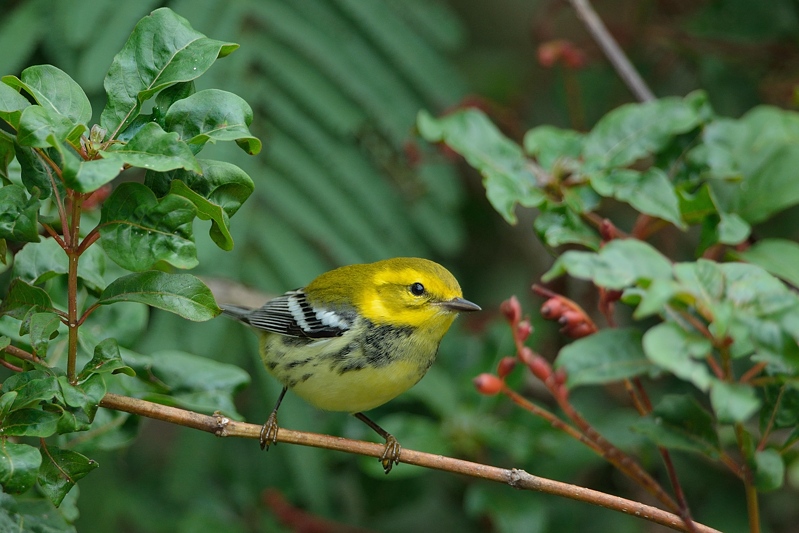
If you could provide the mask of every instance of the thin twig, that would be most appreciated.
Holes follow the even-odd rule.
[[[518,489],[536,491],[560,496],[636,516],[678,531],[687,531],[683,522],[678,516],[648,505],[589,489],[532,475],[520,469],[505,469],[458,459],[403,448],[399,461],[405,463],[506,484]],[[223,437],[238,437],[259,439],[262,426],[232,420],[219,414],[210,416],[120,395],[109,393],[100,402],[101,406],[201,430]],[[280,428],[277,437],[277,442],[309,446],[381,458],[385,445]],[[698,533],[721,533],[715,529],[696,523]]]
[[[591,5],[588,0],[569,0],[575,11],[613,66],[621,78],[639,101],[646,102],[654,100],[655,96],[633,66],[610,33]]]

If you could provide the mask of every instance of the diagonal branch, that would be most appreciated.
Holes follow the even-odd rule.
[[[639,101],[646,102],[654,100],[654,95],[617,43],[593,8],[588,0],[569,0],[577,14],[627,86]]]
[[[458,459],[406,449],[402,449],[400,462],[506,484],[518,489],[536,491],[560,496],[636,516],[678,531],[686,531],[683,521],[676,515],[648,505],[589,489],[532,475],[520,469],[505,469]],[[201,430],[223,437],[260,438],[261,426],[232,420],[220,414],[210,416],[129,397],[108,393],[99,404],[103,407],[118,410]],[[384,445],[280,428],[276,441],[365,455],[380,458],[384,451]],[[695,523],[698,533],[721,533],[713,528]]]

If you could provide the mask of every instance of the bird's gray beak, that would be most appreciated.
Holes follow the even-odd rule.
[[[440,302],[441,306],[449,310],[456,312],[463,312],[480,311],[481,307],[474,303],[463,298],[458,297],[446,301]]]

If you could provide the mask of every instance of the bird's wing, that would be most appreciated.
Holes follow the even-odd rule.
[[[308,301],[304,289],[297,289],[286,293],[269,301],[263,307],[253,310],[246,310],[233,306],[222,306],[224,312],[258,329],[289,336],[315,338],[322,338],[339,336],[351,328],[354,318],[354,313],[343,312],[318,307],[314,308]]]

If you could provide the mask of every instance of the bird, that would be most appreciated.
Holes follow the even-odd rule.
[[[364,422],[386,441],[384,452],[379,459],[386,474],[399,462],[401,447],[395,437],[366,416],[364,412],[384,404],[415,385],[426,373],[434,361],[441,341],[459,313],[482,310],[478,305],[464,298],[456,278],[444,267],[428,259],[399,257],[363,264],[343,266],[319,275],[305,287],[288,291],[255,309],[232,305],[221,305],[223,313],[252,327],[259,336],[259,351],[266,370],[284,386],[276,404],[260,432],[261,449],[277,442],[277,411],[288,390],[321,410],[347,412]]]

